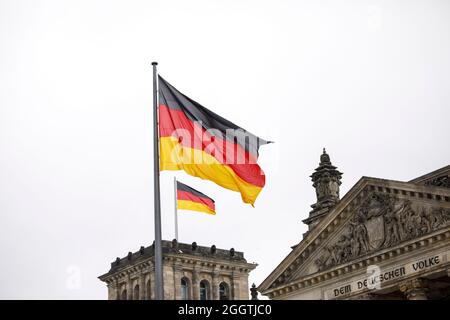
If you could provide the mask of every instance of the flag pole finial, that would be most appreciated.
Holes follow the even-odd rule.
[[[158,65],[158,62],[154,61],[151,63],[151,64],[155,66]]]

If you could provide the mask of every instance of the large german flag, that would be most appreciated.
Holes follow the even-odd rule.
[[[215,215],[215,201],[209,197],[198,191],[178,181],[177,182],[177,208],[186,210],[197,211]]]
[[[159,76],[159,119],[160,141],[160,170],[183,170],[191,175],[212,181],[223,187],[240,193],[244,202],[253,205],[258,195],[265,184],[265,177],[264,173],[257,163],[259,146],[269,143],[207,109],[183,94]]]

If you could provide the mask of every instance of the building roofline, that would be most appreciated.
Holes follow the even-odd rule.
[[[247,265],[258,266],[254,263],[248,263],[244,256],[244,252],[236,251],[232,248],[228,250],[216,248],[214,244],[210,247],[196,245],[196,241],[191,244],[179,243],[174,240],[170,241],[164,239],[162,242],[163,256],[170,256],[172,257],[177,255],[181,258],[201,259],[210,258],[225,263],[229,262],[246,264]],[[142,247],[137,252],[129,252],[128,255],[122,258],[117,257],[115,261],[111,262],[111,267],[108,272],[98,277],[102,281],[112,275],[138,263],[145,262],[154,257],[154,245],[146,247]]]

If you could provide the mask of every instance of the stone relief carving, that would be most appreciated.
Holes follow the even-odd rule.
[[[318,201],[325,199],[332,198],[333,198],[339,199],[339,177],[331,175],[329,172],[324,172],[317,180],[315,183],[316,187],[316,194]]]
[[[357,211],[355,215],[349,222],[344,231],[337,241],[325,248],[325,253],[315,261],[316,265],[320,271],[335,265],[347,262],[357,257],[378,249],[390,247],[407,240],[421,236],[443,227],[450,225],[450,210],[442,208],[431,208],[424,207],[413,210],[410,200],[398,199],[391,195],[380,193],[373,193],[362,205]]]
[[[450,188],[450,178],[448,175],[444,175],[425,182],[425,185],[431,186],[435,186],[442,187]]]

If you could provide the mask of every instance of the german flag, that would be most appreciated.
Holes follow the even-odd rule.
[[[259,146],[270,143],[260,138],[209,110],[180,92],[159,75],[159,121],[160,143],[160,170],[183,170],[193,176],[212,181],[225,188],[241,193],[242,200],[253,205],[258,195],[266,183],[264,173],[257,163]]]
[[[195,211],[203,212],[214,215],[216,214],[215,209],[215,201],[202,193],[178,181],[177,182],[177,208],[180,209]]]

